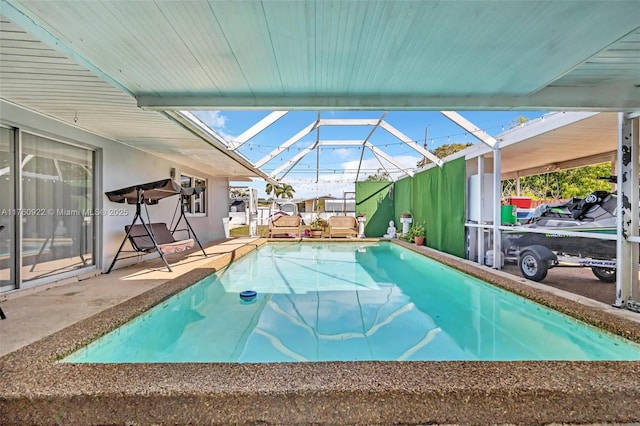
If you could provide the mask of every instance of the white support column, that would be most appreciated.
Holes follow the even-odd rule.
[[[520,177],[519,172],[516,172],[515,185],[516,196],[520,196],[521,194]]]
[[[618,172],[617,176],[618,184],[617,227],[617,261],[616,300],[614,307],[624,307],[631,301],[640,304],[640,290],[638,280],[638,263],[639,249],[638,244],[629,239],[638,239],[638,218],[639,210],[638,206],[639,198],[638,190],[639,186],[639,118],[631,118],[620,112],[619,117],[619,127],[618,156],[617,160]]]
[[[499,147],[497,144],[492,151],[494,156],[493,161],[493,204],[494,208],[493,215],[493,242],[494,252],[493,269],[501,269],[501,232],[499,228],[501,224],[501,152]]]
[[[612,153],[611,164],[611,170],[610,175],[613,176],[617,176],[617,152],[613,154]],[[617,191],[617,184],[612,182],[611,185],[611,192],[613,192]]]
[[[484,214],[483,210],[484,198],[484,156],[480,155],[477,159],[478,173],[477,194],[479,194],[478,199],[478,212],[479,216],[478,223],[479,225],[483,224],[483,220]],[[477,227],[477,252],[478,256],[477,260],[478,264],[483,265],[485,256],[484,247],[484,229],[481,227]]]

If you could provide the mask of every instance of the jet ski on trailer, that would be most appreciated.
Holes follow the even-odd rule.
[[[546,276],[549,269],[560,265],[560,260],[570,265],[589,267],[597,278],[605,282],[616,282],[616,241],[576,236],[559,235],[553,231],[566,231],[616,235],[616,219],[617,195],[606,191],[596,191],[583,199],[575,198],[567,202],[541,205],[534,212],[528,223],[517,230],[503,232],[503,247],[506,260],[517,260],[521,273],[525,278],[535,281],[542,281]],[[547,232],[526,232],[521,229],[526,228],[532,231],[549,231]]]

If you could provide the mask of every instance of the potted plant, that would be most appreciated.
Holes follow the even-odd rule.
[[[409,233],[415,244],[420,246],[424,245],[425,241],[425,229],[424,224],[414,224],[411,228]]]
[[[309,225],[311,230],[310,233],[312,238],[317,238],[321,237],[323,232],[326,228],[328,226],[328,222],[324,219],[320,217],[316,217]]]

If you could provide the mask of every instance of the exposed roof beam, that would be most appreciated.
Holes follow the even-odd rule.
[[[317,147],[317,142],[313,142],[306,148],[301,151],[293,157],[288,161],[280,166],[269,174],[275,179],[279,173],[283,170],[290,166],[293,168],[299,161]],[[280,179],[284,178],[290,170],[290,168],[285,175],[281,176]]]
[[[414,141],[394,127],[384,121],[381,121],[380,126],[381,127],[419,153],[423,156],[427,157],[439,167],[442,167],[443,161],[433,154],[427,150],[422,147]]]
[[[368,143],[369,140],[373,134],[377,129],[383,121],[386,116],[388,112],[386,110],[382,115],[377,121],[374,128],[372,129],[364,141],[363,145],[362,145],[360,158],[356,175],[355,179],[356,183],[358,180],[364,155],[365,148],[365,144]]]
[[[384,170],[392,181],[394,182],[398,179],[395,179],[393,175],[388,171],[384,163],[380,157],[374,151],[373,153],[373,157],[378,161],[380,165]]]
[[[370,142],[366,142],[365,145],[367,147],[376,155],[381,157],[398,168],[400,170],[407,175],[412,177],[415,174],[411,170],[407,169],[402,165],[383,151],[371,144]]]
[[[578,158],[561,162],[547,164],[540,166],[515,172],[502,174],[502,179],[511,179],[517,177],[517,176],[522,177],[569,169],[611,161],[612,157],[616,154],[616,151],[611,151],[586,157]]]
[[[273,150],[268,154],[256,162],[255,165],[257,167],[261,167],[265,164],[270,161],[282,152],[292,145],[300,140],[307,135],[317,127],[318,121],[316,120],[303,129],[291,138]]]
[[[236,149],[261,132],[288,113],[289,111],[274,111],[255,124],[250,128],[244,132],[230,143],[231,149]]]
[[[476,126],[456,112],[454,111],[440,111],[443,115],[468,132],[473,136],[488,146],[493,148],[497,145],[497,140]]]
[[[640,90],[628,85],[589,87],[584,86],[568,87],[550,86],[530,95],[514,96],[489,95],[446,97],[440,97],[428,95],[404,96],[285,96],[214,96],[192,95],[183,96],[167,95],[136,95],[138,106],[144,109],[157,110],[211,109],[296,110],[417,110],[504,110],[515,109],[519,110],[576,111],[594,111],[605,112],[633,111],[640,109]],[[600,104],[599,99],[607,100]]]

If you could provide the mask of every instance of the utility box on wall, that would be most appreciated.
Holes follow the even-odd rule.
[[[493,216],[494,207],[493,200],[493,173],[487,173],[483,175],[482,192],[483,196],[482,205],[482,220],[480,217],[480,205],[481,193],[478,185],[480,178],[478,174],[473,175],[469,177],[467,191],[468,196],[467,209],[467,217],[469,221],[478,222],[493,222]]]

